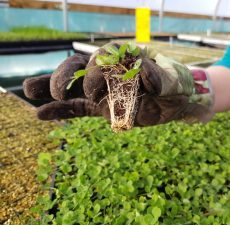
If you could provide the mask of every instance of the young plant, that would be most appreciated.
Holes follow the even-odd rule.
[[[141,70],[142,59],[139,56],[142,50],[134,44],[130,42],[120,45],[119,48],[114,45],[106,45],[104,48],[106,53],[102,55],[98,54],[95,59],[96,63],[96,67],[100,67],[107,84],[108,90],[108,94],[107,99],[110,111],[111,119],[111,125],[112,129],[116,132],[124,130],[127,130],[132,128],[136,112],[138,100],[139,80],[140,80],[139,76],[138,76]],[[73,78],[67,87],[67,89],[71,88],[72,84],[81,77],[86,75],[88,71],[95,68],[95,66],[84,70],[79,70],[75,72]]]
[[[108,90],[108,94],[107,99],[110,111],[111,119],[111,126],[114,131],[117,132],[130,129],[133,127],[133,123],[136,113],[137,106],[138,102],[139,78],[140,67],[142,62],[142,60],[138,57],[140,53],[140,48],[130,43],[127,43],[122,45],[118,48],[114,45],[105,46],[106,54],[102,55],[98,55],[96,58],[96,64],[100,67],[106,81]]]
[[[66,88],[67,90],[71,88],[74,82],[81,77],[86,75],[87,74],[87,70],[81,69],[83,70],[79,70],[75,72],[73,77],[71,81]]]
[[[49,178],[44,180],[49,172],[52,165],[56,165],[58,169],[53,190],[55,194],[53,199],[45,196],[39,199],[37,205],[37,212],[41,217],[41,221],[35,220],[24,224],[39,225],[60,224],[65,225],[84,224],[141,225],[150,225],[154,224],[165,225],[230,225],[230,195],[229,191],[230,177],[229,165],[230,157],[229,151],[230,145],[230,123],[225,123],[230,120],[230,112],[216,115],[214,119],[206,125],[201,124],[189,125],[174,122],[161,126],[153,126],[142,128],[136,128],[130,131],[117,134],[112,133],[106,121],[101,118],[76,118],[66,125],[51,133],[50,137],[57,143],[66,140],[65,149],[39,156],[39,169],[38,174],[42,179],[45,191],[50,184]],[[50,214],[44,213],[48,209]]]

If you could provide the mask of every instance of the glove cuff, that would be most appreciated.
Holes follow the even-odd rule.
[[[205,70],[199,69],[192,69],[190,71],[193,77],[194,82],[194,86],[193,93],[189,98],[190,103],[195,103],[207,106],[211,109],[213,107],[214,101],[214,94],[210,79],[208,74]]]
[[[191,72],[190,73],[193,78],[193,92],[189,97],[189,103],[186,108],[182,118],[182,122],[183,121],[187,123],[192,123],[201,122],[205,123],[211,120],[214,115],[213,109],[214,99],[214,94],[211,83],[209,77],[209,76],[205,70],[197,69],[193,69],[189,71]]]

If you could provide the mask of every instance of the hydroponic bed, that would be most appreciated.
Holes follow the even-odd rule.
[[[202,67],[206,67],[212,64],[218,60],[223,57],[225,51],[221,49],[210,48],[206,47],[190,46],[185,45],[181,43],[180,44],[176,41],[172,41],[172,43],[168,42],[158,41],[154,40],[149,43],[148,46],[152,48],[153,52],[155,55],[160,52],[162,54],[184,64],[199,65],[201,63]],[[98,46],[102,46],[108,42],[102,41],[97,41],[95,44]],[[133,41],[133,38],[132,40],[129,41]]]
[[[66,39],[87,38],[88,36],[89,35],[83,33],[69,32],[65,32],[40,26],[35,27],[31,26],[33,27],[16,27],[7,32],[0,32],[0,41],[22,41],[41,40],[59,40]]]
[[[195,62],[210,61],[216,61],[223,56],[224,52],[223,50],[211,48],[201,47],[191,46],[187,46],[180,44],[176,43],[172,44],[166,42],[154,41],[151,44],[151,45],[153,49],[156,54],[160,52],[162,54],[171,58],[175,59],[175,60],[185,64],[190,64]]]
[[[53,154],[45,153],[40,155],[39,160],[38,178],[46,187],[50,182],[48,178],[52,173],[55,164],[58,168],[54,186],[55,196],[52,201],[48,195],[39,197],[37,207],[33,208],[38,220],[32,220],[31,224],[61,224],[65,225],[106,224],[125,224],[146,225],[159,224],[170,225],[175,224],[230,225],[230,167],[229,163],[230,159],[230,113],[223,113],[215,116],[214,120],[206,125],[196,124],[192,126],[174,122],[166,125],[144,128],[136,128],[131,131],[118,134],[113,134],[105,120],[96,118],[72,119],[69,124],[49,134],[56,141],[66,140],[65,151],[58,150]],[[46,215],[45,211],[51,212]]]

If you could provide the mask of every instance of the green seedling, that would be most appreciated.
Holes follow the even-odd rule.
[[[51,133],[50,137],[57,143],[66,139],[65,150],[51,151],[50,155],[39,156],[39,165],[40,177],[44,177],[44,171],[51,176],[50,167],[55,165],[58,169],[56,176],[54,188],[54,199],[49,197],[47,191],[38,193],[43,194],[47,193],[47,197],[43,196],[36,205],[40,220],[33,221],[31,225],[66,224],[99,224],[104,225],[127,224],[150,225],[155,224],[164,225],[215,225],[219,224],[228,225],[230,221],[229,212],[229,185],[230,179],[229,172],[230,124],[225,122],[230,120],[230,112],[217,115],[209,124],[186,125],[182,123],[174,122],[159,126],[132,129],[131,131],[118,134],[111,133],[106,120],[99,118],[76,118],[66,125]],[[48,178],[41,183],[46,191],[49,186],[50,179]],[[57,211],[51,210],[54,204]],[[44,212],[49,209],[50,215]]]
[[[87,74],[87,70],[79,70],[75,72],[73,78],[66,88],[67,90],[70,89],[74,82],[81,77],[86,75]]]
[[[131,42],[123,44],[119,47],[119,49],[113,45],[107,46],[105,48],[107,54],[103,55],[97,55],[96,58],[96,62],[97,66],[103,67],[115,65],[122,67],[125,71],[125,73],[123,74],[117,74],[112,76],[116,78],[121,78],[123,81],[134,78],[140,71],[139,67],[140,68],[142,61],[141,59],[137,59],[135,63],[133,68],[129,69],[128,69],[121,63],[124,63],[125,57],[127,53],[131,54],[133,57],[137,57],[140,53],[140,48],[139,48],[132,43]],[[74,82],[81,77],[86,75],[89,69],[93,69],[91,68],[87,69],[85,69],[76,71],[73,76],[72,79],[66,88],[67,90],[71,88]]]
[[[137,98],[139,87],[139,76],[137,76],[141,70],[142,59],[140,57],[141,49],[134,44],[129,42],[129,43],[122,44],[119,48],[114,45],[108,45],[104,47],[105,54],[98,54],[95,59],[96,65],[93,67],[83,70],[79,70],[75,72],[73,77],[66,89],[70,89],[74,82],[81,77],[85,76],[89,70],[93,69],[99,66],[106,81],[108,90],[107,101],[109,106],[111,118],[111,126],[113,130],[117,132],[123,130],[127,130],[132,128],[135,116],[138,98]]]
[[[100,66],[107,84],[108,89],[108,93],[107,100],[109,106],[111,119],[111,126],[114,131],[117,132],[124,130],[132,129],[134,119],[135,117],[138,99],[137,97],[139,88],[139,76],[137,76],[141,70],[142,59],[138,58],[140,54],[140,48],[135,45],[131,43],[125,43],[118,48],[114,45],[105,46],[106,54],[97,56],[96,61],[97,65]]]

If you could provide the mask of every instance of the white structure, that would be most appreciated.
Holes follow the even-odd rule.
[[[63,12],[63,23],[64,31],[67,32],[68,30],[68,5],[67,0],[63,0],[62,4]]]
[[[213,17],[213,22],[215,26],[215,24],[217,17],[230,17],[230,0],[172,0],[124,0],[120,1],[116,0],[83,0],[85,1],[79,0],[69,0],[68,3],[89,4],[90,5],[109,6],[125,8],[134,8],[144,6],[149,6],[153,10],[159,11],[159,31],[163,30],[162,29],[163,11],[172,12],[205,15]],[[68,0],[65,0],[38,0],[41,1],[45,1],[64,2]],[[63,10],[67,9],[63,6]]]

